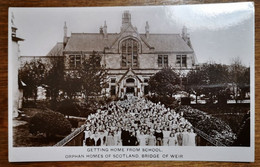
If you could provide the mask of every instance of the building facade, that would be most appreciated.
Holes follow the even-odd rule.
[[[107,96],[114,96],[121,97],[127,94],[132,94],[136,96],[142,96],[148,93],[148,82],[151,76],[162,69],[166,67],[183,71],[185,73],[196,66],[196,57],[192,47],[189,35],[187,32],[187,28],[184,27],[181,34],[154,34],[149,31],[150,27],[148,22],[146,22],[145,33],[142,34],[137,31],[137,28],[132,25],[131,20],[131,15],[129,11],[125,11],[122,15],[121,31],[118,33],[108,33],[108,27],[105,20],[103,27],[101,26],[98,33],[71,33],[71,36],[68,36],[66,22],[64,26],[64,37],[63,42],[56,44],[47,56],[64,56],[65,67],[66,71],[72,71],[77,69],[77,67],[95,51],[102,56],[101,65],[107,69],[108,73],[108,79],[109,87],[106,88]]]
[[[10,37],[11,42],[9,46],[11,49],[11,51],[9,57],[9,61],[11,62],[8,70],[12,77],[9,78],[9,85],[12,93],[12,97],[11,99],[13,104],[12,107],[13,114],[12,115],[13,117],[17,117],[18,115],[18,110],[23,107],[22,106],[23,88],[25,86],[26,86],[23,82],[18,79],[18,74],[20,55],[19,42],[22,41],[24,41],[25,40],[17,36],[17,30],[18,30],[14,22],[14,16],[12,13],[11,20],[11,29],[8,31],[10,31],[11,39]]]

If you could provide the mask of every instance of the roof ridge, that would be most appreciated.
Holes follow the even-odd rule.
[[[149,35],[179,35],[181,34],[175,33],[149,33]],[[140,33],[140,35],[145,35],[145,33]]]
[[[100,33],[86,33],[82,32],[84,33],[70,33],[72,34],[81,35],[90,34],[93,35],[91,34],[96,35],[104,35]],[[119,34],[117,33],[106,33],[109,34]]]
[[[178,33],[151,33],[148,35],[181,35]],[[75,32],[77,33],[72,33],[70,34],[82,35],[86,34],[90,34],[93,35],[91,34],[96,35],[104,35],[100,33],[89,33],[81,32],[83,33]],[[121,33],[106,33],[109,34],[117,34],[117,35]],[[145,33],[138,33],[141,35],[145,35]]]

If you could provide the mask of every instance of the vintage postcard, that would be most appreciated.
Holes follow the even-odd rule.
[[[207,4],[195,5],[161,6],[55,8],[9,8],[9,15],[9,129],[9,162],[38,161],[110,161],[114,160],[189,161],[221,161],[254,162],[254,132],[255,128],[254,81],[254,4],[250,2],[240,3]]]

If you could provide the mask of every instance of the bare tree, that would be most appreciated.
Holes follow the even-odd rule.
[[[232,83],[232,92],[235,99],[237,103],[240,98],[241,100],[245,98],[245,93],[248,92],[249,92],[250,84],[250,68],[243,66],[239,57],[237,57],[232,60],[232,64],[230,66],[230,70],[229,68],[230,74],[230,80]]]

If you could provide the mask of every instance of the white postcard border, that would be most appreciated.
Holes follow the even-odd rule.
[[[250,65],[250,92],[251,96],[250,109],[251,128],[250,147],[224,147],[204,146],[190,147],[186,146],[180,147],[176,146],[160,147],[148,147],[150,146],[142,147],[73,147],[13,147],[13,130],[12,109],[11,111],[13,105],[11,96],[13,91],[12,86],[8,86],[8,126],[9,162],[22,162],[45,161],[129,161],[141,161],[145,160],[152,161],[218,161],[247,162],[254,162],[255,158],[255,88],[255,66],[254,55]],[[8,26],[9,30],[8,35],[8,54],[9,58],[8,65],[8,83],[13,83],[12,73],[13,63],[9,61],[12,52],[11,45],[12,39],[11,41],[10,23]],[[137,154],[138,158],[132,157],[124,158],[120,158],[116,157],[117,154],[121,154],[132,155]],[[149,154],[151,155],[158,154],[160,158],[142,158],[142,154]],[[111,151],[88,151],[91,149],[98,149],[103,148]],[[144,149],[149,149],[160,150],[160,152],[147,151],[149,152],[141,151]],[[87,156],[92,154],[99,155],[103,156],[100,158],[95,157],[89,158]],[[170,154],[171,155],[179,155],[184,157],[175,158],[171,158]],[[9,24],[11,19],[11,12],[12,8],[9,8]],[[112,151],[109,149],[118,149],[120,148],[125,151]],[[127,149],[140,149],[140,151],[127,151]]]

